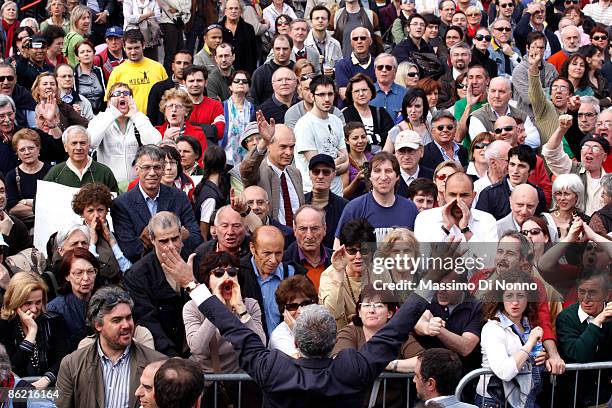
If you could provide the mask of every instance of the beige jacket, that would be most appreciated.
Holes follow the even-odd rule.
[[[319,303],[329,310],[336,320],[338,331],[347,325],[352,321],[352,317],[356,314],[356,302],[359,297],[361,289],[361,281],[346,275],[342,283],[336,282],[333,278],[333,265],[331,265],[321,274],[319,288]]]

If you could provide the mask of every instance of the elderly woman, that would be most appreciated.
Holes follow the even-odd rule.
[[[471,41],[480,27],[482,17],[482,13],[478,6],[469,6],[466,11],[467,26],[467,30],[466,35],[467,33],[468,42],[472,42]]]
[[[42,22],[40,28],[43,33],[50,25],[61,27],[67,34],[70,30],[70,21],[66,17],[67,13],[65,0],[52,0],[47,3],[46,9],[50,17]]]
[[[572,225],[575,216],[579,216],[584,222],[589,222],[589,217],[584,213],[585,203],[585,188],[579,176],[575,174],[564,174],[557,176],[552,186],[552,205],[550,213],[544,213],[542,214],[550,225],[556,228],[559,239],[563,239],[568,233]]]
[[[62,132],[72,125],[79,125],[87,127],[89,121],[78,113],[74,109],[70,104],[63,102],[60,98],[57,78],[54,73],[45,72],[38,75],[32,86],[32,96],[37,103],[37,112],[46,120],[51,119],[56,111],[59,110],[59,121],[53,129],[58,129]]]
[[[422,89],[416,88],[408,90],[402,102],[402,107],[401,111],[403,120],[393,127],[389,132],[387,140],[384,147],[384,150],[394,154],[395,139],[400,132],[407,129],[416,131],[421,137],[423,146],[433,141],[431,134],[430,128],[427,123],[427,117],[430,111],[430,108],[426,94]]]
[[[420,72],[418,66],[412,62],[404,61],[398,65],[396,74],[394,82],[397,84],[406,88],[410,88],[415,87],[420,78]]]
[[[463,172],[464,170],[460,164],[453,160],[447,160],[437,165],[434,171],[434,176],[433,180],[438,190],[438,196],[436,202],[439,207],[446,205],[446,201],[444,196],[445,192],[445,186],[447,178],[451,175],[457,172]]]
[[[198,163],[202,158],[202,148],[199,141],[191,136],[179,136],[176,140],[177,148],[181,158],[181,164],[183,168],[183,172],[188,176],[203,175],[203,170]]]
[[[250,329],[259,336],[262,342],[266,344],[266,338],[262,324],[262,313],[258,303],[255,299],[242,297],[239,283],[240,261],[235,255],[223,251],[221,252],[212,252],[204,257],[200,264],[196,278],[200,283],[205,284],[216,297]],[[194,301],[190,300],[183,308],[183,317],[185,328],[187,344],[191,352],[191,359],[199,363],[205,373],[238,373],[242,371],[238,362],[239,357],[234,350],[231,343],[223,338],[214,324],[201,313]],[[225,384],[226,396],[236,404],[238,399],[237,393],[231,384]],[[246,397],[244,391],[241,396]],[[242,400],[243,407],[246,402]],[[215,395],[212,392],[206,394]]]
[[[59,295],[48,304],[47,310],[61,315],[66,323],[70,350],[75,350],[81,340],[87,336],[86,313],[89,301],[99,282],[97,278],[100,267],[99,260],[87,250],[78,247],[73,250],[67,251],[63,256],[59,271],[62,280],[58,290]]]
[[[275,293],[275,299],[280,311],[283,315],[283,321],[275,328],[270,337],[269,344],[269,349],[278,349],[287,355],[295,358],[299,358],[300,354],[295,343],[293,332],[295,321],[300,314],[302,308],[311,304],[316,304],[318,300],[317,292],[312,282],[305,275],[296,275],[282,281]]]
[[[144,144],[155,144],[161,141],[161,134],[155,129],[146,115],[138,111],[132,95],[132,91],[127,83],[117,82],[108,89],[108,99],[106,111],[99,113],[90,123],[88,130],[91,136],[91,147],[97,149],[97,160],[112,169],[119,183],[125,183],[133,179],[135,175],[133,164],[137,149]]]
[[[332,254],[332,264],[321,275],[319,286],[319,303],[328,309],[335,318],[338,329],[345,327],[357,313],[356,307],[359,297],[363,280],[368,276],[368,265],[371,260],[372,248],[365,243],[371,243],[376,241],[374,229],[370,223],[363,219],[356,219],[348,222],[342,227],[339,238],[341,247]]]
[[[165,92],[160,102],[160,112],[164,115],[165,123],[156,127],[164,140],[170,140],[175,141],[179,136],[186,135],[196,138],[200,143],[202,147],[202,151],[205,152],[207,147],[207,140],[201,127],[192,125],[188,120],[193,108],[193,104],[187,92],[177,88],[172,88]],[[202,165],[201,160],[198,164]]]
[[[75,89],[77,93],[88,99],[92,106],[94,114],[98,113],[102,110],[104,97],[106,92],[104,75],[101,68],[93,64],[95,52],[95,45],[89,40],[83,40],[75,46],[76,57],[79,62],[74,68],[75,82]]]
[[[43,277],[48,286],[48,298],[51,299],[56,296],[56,291],[59,286],[58,282],[63,282],[59,273],[59,269],[63,254],[78,247],[86,249],[90,249],[90,233],[89,229],[86,225],[74,223],[70,223],[65,225],[56,232],[51,235],[46,245],[47,253],[47,269],[51,271],[54,276],[44,275]]]
[[[0,43],[3,48],[2,52],[3,58],[8,58],[10,55],[10,46],[13,42],[13,39],[15,35],[15,30],[19,27],[18,14],[18,4],[10,0],[3,3],[2,7],[0,8],[0,12],[2,19],[0,29]]]
[[[84,5],[78,5],[70,12],[70,29],[65,38],[63,53],[67,59],[69,64],[73,67],[77,65],[77,57],[75,47],[77,44],[84,40],[91,30],[92,20],[91,10]]]
[[[376,290],[373,285],[369,284],[362,289],[357,306],[357,314],[353,318],[353,323],[338,331],[336,344],[332,352],[333,357],[345,349],[359,349],[377,333],[391,318],[400,306],[394,294],[387,290]],[[414,373],[418,354],[424,350],[411,335],[403,344],[397,358],[389,363],[386,369],[390,371],[404,373]],[[377,397],[377,406],[400,406],[402,397],[402,387],[407,386],[404,379],[388,380],[387,385],[388,389],[384,392],[380,391]],[[368,395],[365,401],[370,400]]]
[[[470,161],[466,170],[466,174],[470,175],[475,182],[487,174],[488,166],[488,162],[485,156],[485,150],[488,145],[492,143],[495,139],[489,132],[481,132],[471,141],[470,148]]]
[[[603,188],[601,194],[604,205],[601,209],[597,211],[592,215],[589,225],[597,234],[604,236],[608,235],[609,237],[612,230],[612,174],[607,173],[603,176],[600,182]]]
[[[83,218],[84,224],[88,226],[90,242],[89,251],[96,256],[102,265],[99,269],[101,284],[118,284],[122,280],[122,276],[132,265],[120,249],[107,221],[107,216],[112,203],[112,196],[110,190],[105,185],[98,183],[86,183],[75,195],[72,202],[72,208],[75,213]]]
[[[52,166],[48,163],[44,163],[39,159],[41,147],[41,141],[40,137],[36,131],[29,129],[21,129],[14,134],[11,141],[13,149],[17,154],[20,164],[6,175],[6,180],[7,206],[10,214],[19,218],[23,221],[28,223],[28,227],[33,227],[34,206],[34,199],[36,195],[37,181],[42,180]]]
[[[32,384],[39,389],[55,384],[61,361],[69,350],[65,335],[67,331],[63,317],[57,314],[46,312],[47,296],[47,286],[39,275],[31,272],[19,272],[12,277],[7,288],[0,313],[0,341],[6,348],[12,360],[12,371],[21,377],[30,376],[42,376]]]
[[[393,120],[387,111],[383,108],[371,106],[370,103],[376,94],[374,84],[369,77],[360,73],[349,79],[345,95],[345,102],[346,106],[342,112],[347,123],[352,122],[359,122],[363,124],[367,134],[371,152],[374,154],[381,150],[385,144],[389,130],[393,127]]]
[[[224,135],[220,145],[225,148],[228,163],[238,165],[242,160],[246,152],[240,149],[240,140],[245,129],[249,123],[255,120],[255,108],[253,103],[246,99],[249,92],[251,81],[249,73],[245,71],[239,70],[231,74],[229,88],[232,96],[223,102],[223,106],[226,126],[225,125]]]

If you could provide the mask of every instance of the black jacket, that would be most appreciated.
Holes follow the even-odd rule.
[[[333,248],[335,237],[335,230],[344,209],[348,202],[349,201],[331,192],[329,194],[328,205],[323,209],[325,212],[325,218],[327,230],[323,243],[324,247]],[[312,204],[312,192],[305,193],[305,204]]]
[[[272,75],[277,69],[281,67],[272,60],[260,66],[256,69],[252,76],[251,93],[255,105],[258,106],[262,104],[272,96],[274,92],[272,86]],[[287,67],[292,70],[295,64],[291,61]]]
[[[511,192],[508,182],[508,175],[499,182],[487,187],[481,191],[475,208],[489,213],[494,216],[497,221],[503,218],[511,212],[510,203],[509,201]],[[530,183],[527,183],[535,187],[538,193],[538,199],[539,201],[535,213],[537,215],[546,210],[546,200],[543,192],[541,188]]]
[[[297,242],[293,242],[284,252],[283,262],[285,262],[294,267],[296,271],[296,274],[306,275],[308,271],[307,270],[300,260]],[[321,252],[325,251],[328,255],[324,263],[325,268],[331,265],[331,255],[333,252],[330,248],[326,247],[321,243]]]
[[[171,79],[171,77],[163,81],[155,83],[149,92],[147,110],[147,115],[154,126],[158,126],[163,124],[165,120],[164,115],[160,112],[159,104],[165,91],[175,88],[177,84]]]
[[[380,140],[378,144],[383,148],[389,131],[394,125],[393,120],[389,114],[384,108],[369,106],[372,116],[374,127],[374,133],[380,136]],[[354,121],[363,123],[362,119],[354,105],[349,105],[342,110],[346,123]]]
[[[182,316],[183,305],[190,299],[182,288],[179,294],[169,285],[155,252],[151,252],[136,263],[124,274],[124,283],[134,302],[133,314],[136,323],[145,327],[150,331],[154,339],[156,350],[168,356],[185,356],[184,350],[185,338],[185,329]]]
[[[408,186],[405,181],[401,174],[399,180],[396,185],[396,194],[404,197],[408,198],[407,193],[408,195]],[[416,178],[425,178],[429,180],[433,180],[433,170],[427,167],[419,165],[419,171]]]
[[[495,78],[498,74],[498,68],[496,62],[492,60],[489,56],[489,52],[487,49],[486,53],[483,53],[474,47],[472,47],[472,51],[471,64],[476,65],[480,65],[484,67],[487,71],[490,78]]]
[[[256,63],[258,59],[257,53],[255,32],[253,26],[245,22],[241,17],[239,20],[235,34],[225,27],[226,17],[224,17],[219,23],[223,28],[222,32],[223,42],[231,44],[234,48],[234,52],[236,57],[233,66],[237,70],[244,70],[251,74],[255,71]]]
[[[10,95],[15,103],[17,111],[16,112],[16,122],[19,127],[28,127],[27,116],[28,111],[35,112],[36,103],[31,94],[27,89],[18,84],[16,84],[12,94]]]
[[[434,142],[429,142],[424,148],[424,153],[423,157],[419,163],[420,167],[421,166],[427,167],[431,169],[435,169],[438,164],[442,163],[444,159],[438,147]],[[458,156],[460,162],[463,167],[467,166],[469,162],[468,155],[468,151],[461,145],[459,145]]]
[[[409,59],[412,55],[413,52],[430,53],[434,53],[433,49],[428,43],[421,39],[420,48],[415,45],[410,36],[395,46],[391,54],[396,57],[398,63],[402,62]]]

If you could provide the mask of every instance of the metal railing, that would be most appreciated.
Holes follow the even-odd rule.
[[[575,371],[576,373],[574,383],[573,407],[576,407],[576,400],[577,396],[579,372],[582,371],[590,371],[597,370],[598,374],[597,379],[596,406],[600,404],[599,396],[601,381],[601,371],[605,369],[612,369],[612,361],[605,362],[598,362],[579,364],[566,364],[566,372]],[[481,368],[472,371],[464,376],[460,381],[455,391],[455,397],[459,400],[464,389],[469,383],[483,375],[493,375],[492,369],[487,368]],[[554,402],[557,379],[557,375],[552,375],[550,376],[552,384],[551,390],[550,407],[554,407]],[[485,390],[482,390],[481,395],[485,395]],[[604,403],[608,401],[603,401],[600,403]]]

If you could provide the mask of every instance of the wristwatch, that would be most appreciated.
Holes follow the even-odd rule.
[[[243,218],[247,217],[250,214],[251,210],[250,205],[244,212],[240,213],[240,216]]]
[[[464,234],[470,231],[470,229],[469,225],[467,226],[459,231],[462,231],[460,232]]]
[[[195,281],[190,281],[192,282],[189,282],[185,288],[185,289],[188,294],[195,289],[198,285],[199,284]]]

